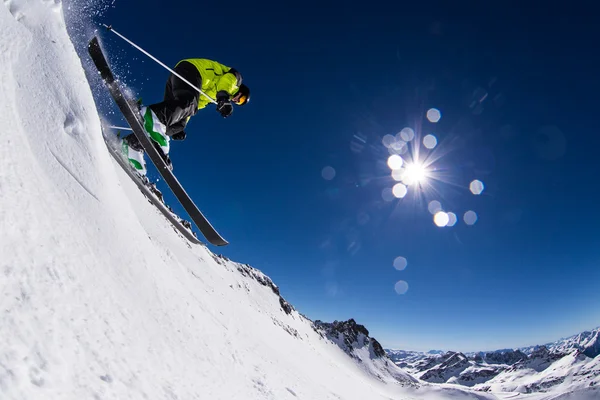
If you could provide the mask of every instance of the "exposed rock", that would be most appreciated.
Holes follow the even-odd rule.
[[[502,364],[511,365],[524,360],[528,358],[526,354],[519,350],[508,350],[510,351],[496,352],[490,352],[486,353],[484,358],[487,363],[492,364]]]
[[[294,309],[295,308],[282,297],[278,286],[274,284],[272,280],[258,269],[254,268],[247,264],[233,263],[242,276],[252,278],[262,285],[270,288],[279,299],[279,303],[281,307],[286,314],[291,314]],[[224,266],[230,261],[227,257],[220,255],[213,255],[213,259],[219,264]]]
[[[335,321],[332,323],[327,323],[317,320],[313,322],[316,331],[325,335],[337,344],[345,351],[352,356],[352,351],[357,348],[361,348],[368,345],[372,355],[375,358],[387,357],[386,353],[378,341],[369,337],[369,332],[365,326],[356,323],[355,319],[350,319],[346,321]]]

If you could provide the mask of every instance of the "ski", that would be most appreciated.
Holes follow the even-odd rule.
[[[189,242],[196,244],[201,244],[200,240],[194,235],[192,231],[188,230],[174,214],[169,209],[162,201],[156,197],[143,181],[139,175],[135,173],[129,163],[121,153],[112,146],[106,138],[104,138],[105,143],[111,155],[119,165],[136,185],[148,200],[166,217],[176,230],[180,232]]]
[[[210,243],[216,246],[223,246],[229,244],[216,230],[210,223],[194,203],[184,189],[175,176],[167,166],[161,156],[151,142],[151,140],[145,133],[140,115],[136,112],[137,106],[133,105],[123,94],[112,72],[104,54],[101,48],[97,37],[93,37],[88,46],[88,51],[106,86],[117,105],[148,156],[192,220],[208,241]]]

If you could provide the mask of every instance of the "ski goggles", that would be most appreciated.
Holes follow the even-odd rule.
[[[245,104],[247,100],[247,96],[246,95],[238,94],[237,95],[232,98],[234,99],[232,99],[235,104],[240,105],[240,106]]]

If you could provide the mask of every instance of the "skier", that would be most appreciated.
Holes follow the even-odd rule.
[[[205,108],[211,101],[174,74],[171,74],[167,80],[163,102],[140,107],[140,111],[146,132],[168,166],[172,169],[171,161],[168,155],[170,139],[177,140],[184,140],[186,136],[185,128],[191,116],[195,115],[197,110]],[[242,107],[250,101],[250,92],[248,87],[242,83],[242,75],[235,69],[208,59],[185,59],[176,64],[174,71],[216,101],[216,110],[225,118],[229,117],[233,111],[232,103]],[[122,146],[122,151],[128,158],[132,166],[142,175],[146,175],[143,147],[132,133],[124,138]]]

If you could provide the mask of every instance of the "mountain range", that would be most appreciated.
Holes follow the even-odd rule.
[[[385,350],[389,358],[406,372],[426,382],[452,384],[470,387],[479,391],[528,393],[553,391],[566,392],[587,387],[593,387],[600,382],[600,327],[546,344],[519,348],[464,353],[451,351],[437,351],[423,352],[389,349]]]

